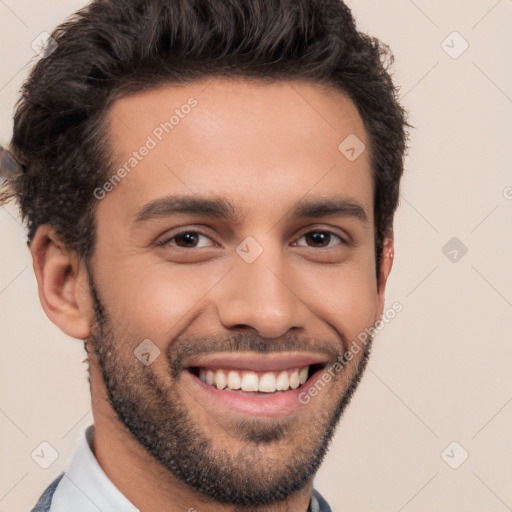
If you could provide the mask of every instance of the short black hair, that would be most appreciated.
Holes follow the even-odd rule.
[[[28,226],[28,244],[41,224],[51,224],[66,246],[86,259],[93,254],[95,243],[95,189],[103,184],[113,172],[112,152],[108,142],[107,111],[112,102],[124,96],[166,84],[185,85],[198,80],[217,77],[233,77],[269,81],[296,80],[335,87],[346,94],[356,105],[369,137],[371,170],[373,179],[376,263],[378,269],[384,241],[391,228],[399,197],[399,186],[407,144],[407,113],[398,102],[398,89],[394,86],[388,68],[394,58],[387,45],[357,30],[351,11],[341,0],[94,0],[52,31],[53,51],[36,63],[22,87],[22,93],[16,107],[11,149],[27,171],[12,182],[13,195],[18,199],[23,219]]]

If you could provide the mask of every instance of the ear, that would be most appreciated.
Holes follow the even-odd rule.
[[[90,322],[92,318],[92,304],[89,293],[87,275],[85,266],[79,259],[77,253],[67,250],[51,226],[43,225],[38,228],[30,245],[33,262],[33,266],[37,281],[40,301],[45,312],[49,319],[65,333],[75,338],[83,339],[90,335]]]
[[[391,229],[383,242],[383,249],[379,266],[379,276],[377,290],[379,319],[383,315],[385,302],[385,291],[387,280],[392,269],[394,254],[394,237],[393,232]]]

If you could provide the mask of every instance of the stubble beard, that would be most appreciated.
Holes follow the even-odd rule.
[[[144,365],[131,353],[131,359],[124,358],[119,347],[135,347],[137,343],[115,332],[114,323],[100,299],[94,282],[90,274],[90,286],[94,309],[94,323],[91,336],[86,341],[86,348],[96,355],[110,403],[119,420],[135,440],[165,468],[205,498],[220,503],[238,505],[237,510],[251,510],[255,507],[284,501],[311,481],[323,461],[339,420],[351,399],[366,367],[371,347],[371,340],[366,344],[356,371],[342,394],[335,402],[330,410],[313,417],[305,427],[297,431],[297,425],[285,418],[280,422],[260,421],[256,418],[233,424],[229,431],[223,427],[227,434],[236,438],[236,444],[242,447],[235,451],[215,446],[214,438],[194,423],[178,392],[186,392],[178,379],[173,379],[173,385],[163,386],[149,367]],[[283,443],[294,448],[287,451],[287,459],[283,460]],[[276,456],[269,460],[268,453],[271,446],[276,446]]]

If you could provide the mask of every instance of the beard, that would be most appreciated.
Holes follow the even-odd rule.
[[[255,507],[284,501],[311,481],[323,461],[336,427],[360,380],[367,364],[371,346],[371,338],[366,344],[357,367],[341,392],[333,396],[329,407],[307,414],[300,413],[299,419],[286,417],[268,422],[265,418],[251,417],[242,421],[232,421],[227,429],[211,417],[211,424],[217,423],[238,444],[243,441],[241,448],[226,449],[215,444],[215,438],[208,426],[203,427],[193,420],[181,395],[189,392],[181,383],[179,377],[184,368],[181,363],[188,356],[217,351],[249,351],[264,353],[277,351],[321,349],[339,361],[343,360],[342,352],[332,348],[332,344],[314,345],[308,340],[287,337],[282,340],[265,342],[253,334],[236,333],[226,337],[205,337],[194,340],[177,338],[170,343],[166,358],[168,372],[165,379],[158,378],[151,366],[142,365],[132,352],[141,341],[127,333],[108,312],[98,296],[98,292],[89,269],[89,280],[94,309],[94,320],[90,337],[86,341],[86,352],[95,354],[107,393],[109,402],[120,422],[137,442],[163,467],[206,499],[221,503],[238,505],[237,510],[251,510]]]

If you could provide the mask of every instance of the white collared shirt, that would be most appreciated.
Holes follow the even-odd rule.
[[[94,425],[90,425],[82,434],[78,445],[75,450],[68,466],[54,493],[51,505],[50,512],[140,512],[137,508],[127,499],[108,477],[98,463],[92,450],[92,438],[94,431]]]

